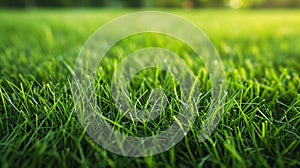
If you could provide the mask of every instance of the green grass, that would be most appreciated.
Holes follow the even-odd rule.
[[[193,128],[182,141],[168,151],[150,157],[132,158],[117,155],[101,148],[88,136],[80,124],[74,109],[74,105],[71,89],[72,75],[76,57],[82,45],[97,28],[114,18],[135,11],[125,10],[70,10],[64,10],[0,11],[0,154],[0,167],[107,167],[202,167],[300,167],[300,161],[300,53],[300,12],[295,10],[289,11],[280,10],[264,11],[223,11],[209,10],[187,11],[172,10],[171,12],[189,19],[206,32],[219,52],[225,68],[228,94],[222,119],[210,138],[201,144],[196,140],[200,130],[202,119],[209,105],[209,93],[199,102],[201,115],[197,118]],[[100,106],[115,128],[133,135],[150,135],[168,127],[173,121],[171,117],[172,113],[177,113],[178,102],[174,91],[177,87],[170,75],[155,69],[151,69],[140,72],[131,82],[132,102],[142,101],[135,106],[142,109],[149,93],[149,89],[160,86],[166,90],[170,103],[165,113],[156,120],[145,124],[136,124],[118,114],[110,92],[111,75],[120,59],[136,49],[150,45],[164,46],[153,37],[141,39],[137,37],[138,45],[133,45],[125,39],[111,50],[101,66],[102,70],[97,77],[99,81],[96,86],[98,90],[97,98]],[[188,56],[186,60],[201,82],[200,90],[206,94],[210,89],[208,73],[200,62],[189,63]],[[175,42],[166,46],[184,57],[192,53],[189,48]]]

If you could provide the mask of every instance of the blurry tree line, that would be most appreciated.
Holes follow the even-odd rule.
[[[300,7],[300,0],[0,0],[0,6],[5,7],[25,7],[29,8],[40,7],[129,7],[133,8],[146,7],[153,7],[178,8],[180,7],[187,8],[216,7],[234,7],[234,5],[241,7],[249,8],[284,7],[292,8],[293,7]]]

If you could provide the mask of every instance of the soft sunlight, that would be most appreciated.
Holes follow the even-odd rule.
[[[244,2],[242,1],[244,0],[230,0],[229,4],[231,8],[236,9],[238,9],[242,7]]]

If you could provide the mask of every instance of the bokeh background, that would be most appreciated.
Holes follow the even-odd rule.
[[[0,5],[2,7],[12,7],[25,8],[48,7],[115,7],[144,8],[146,7],[151,8],[207,8],[205,7],[214,8],[235,8],[233,9],[242,8],[295,8],[300,7],[300,0],[53,0],[49,1],[41,0],[1,0]]]

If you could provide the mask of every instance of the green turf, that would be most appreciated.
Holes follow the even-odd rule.
[[[16,11],[0,10],[0,163],[0,167],[104,167],[108,166],[115,167],[202,167],[300,167],[300,59],[300,12],[296,10],[288,11],[281,10],[263,11],[226,11],[208,10],[186,11],[172,10],[171,12],[189,19],[206,32],[219,52],[225,68],[228,95],[223,116],[218,126],[209,139],[202,143],[197,142],[197,136],[200,130],[202,117],[197,118],[193,128],[182,141],[168,151],[157,155],[143,158],[134,158],[119,156],[103,149],[91,140],[81,126],[75,113],[71,87],[72,75],[76,57],[82,45],[97,28],[114,18],[135,11],[125,10],[67,9],[69,10],[32,10]],[[166,90],[170,103],[168,109],[158,120],[145,124],[132,124],[120,117],[112,100],[110,90],[111,75],[120,58],[141,47],[155,45],[166,48],[153,37],[144,38],[144,41],[137,37],[138,45],[134,45],[125,39],[109,51],[107,59],[103,60],[102,69],[97,78],[98,102],[113,126],[129,134],[136,135],[150,135],[168,127],[173,120],[170,116],[177,111],[176,92],[176,84],[170,75],[155,69],[150,69],[140,72],[131,82],[132,102],[142,101],[135,106],[142,108],[147,99],[149,89],[160,86]],[[201,61],[192,64],[188,57],[186,61],[202,83],[200,90],[205,93],[210,91],[209,79],[206,69],[201,67]],[[183,57],[192,53],[189,48],[175,42],[167,43],[168,47]],[[208,93],[199,103],[201,113],[205,114],[210,102]]]

